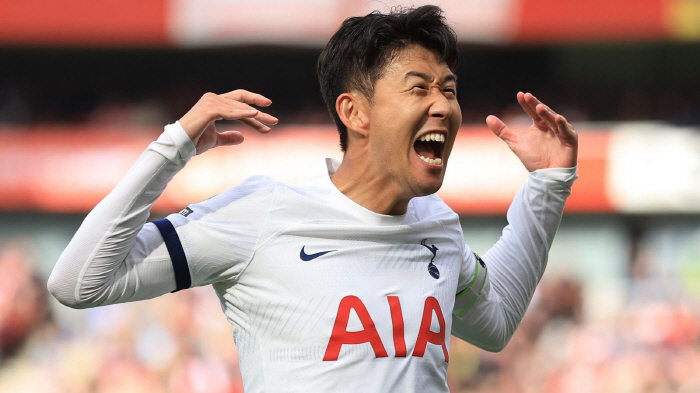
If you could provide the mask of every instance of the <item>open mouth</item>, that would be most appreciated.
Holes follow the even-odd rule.
[[[414,149],[420,158],[422,160],[430,164],[437,165],[442,165],[442,157],[446,136],[442,133],[436,132],[433,132],[422,135],[414,144]]]

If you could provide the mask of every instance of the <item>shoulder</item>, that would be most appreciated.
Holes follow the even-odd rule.
[[[426,220],[430,219],[441,220],[459,220],[459,216],[439,197],[435,194],[431,194],[426,196],[412,199],[410,203],[409,208],[418,220]]]
[[[197,204],[200,210],[209,211],[217,210],[234,212],[238,214],[251,214],[256,211],[260,213],[266,213],[274,210],[276,216],[284,215],[289,209],[298,212],[313,205],[317,210],[319,204],[324,205],[323,193],[313,181],[290,185],[266,176],[253,176],[245,180],[238,185]]]
[[[423,225],[439,225],[448,237],[454,240],[458,245],[462,245],[463,239],[462,230],[459,215],[457,214],[435,194],[433,194],[423,197],[414,198],[409,206],[415,220]]]
[[[290,184],[281,183],[277,183],[275,207],[275,212],[282,222],[300,221],[319,219],[333,215],[335,206],[330,199],[330,195],[329,190],[325,187],[321,177],[313,177],[302,182]]]
[[[281,183],[266,176],[253,176],[245,180],[239,184],[207,199],[188,207],[201,214],[205,214],[209,212],[225,209],[230,206],[245,205],[251,206],[258,205],[269,205],[273,203],[275,196]]]
[[[274,191],[284,184],[267,176],[257,175],[258,176],[253,176],[246,179],[238,185],[231,188],[219,195],[224,196],[229,199],[239,199],[251,194],[262,192],[270,192]]]

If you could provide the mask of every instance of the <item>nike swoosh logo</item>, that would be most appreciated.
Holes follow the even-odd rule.
[[[303,246],[300,253],[300,258],[304,261],[310,261],[314,259],[324,255],[328,253],[336,251],[337,250],[333,250],[327,251],[311,254],[306,254],[304,248],[305,250],[305,246]]]

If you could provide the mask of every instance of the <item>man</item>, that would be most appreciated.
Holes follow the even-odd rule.
[[[321,54],[318,69],[322,93],[341,134],[342,164],[328,160],[328,173],[301,184],[287,185],[256,176],[221,194],[154,223],[146,223],[150,208],[175,173],[193,156],[216,146],[242,144],[244,135],[236,131],[218,132],[214,124],[217,119],[237,119],[265,134],[278,120],[249,105],[268,106],[272,101],[260,95],[240,90],[220,95],[206,93],[194,107],[153,142],[115,189],[90,213],[59,260],[49,281],[50,291],[65,305],[80,308],[145,299],[193,286],[212,284],[233,327],[246,392],[381,392],[388,391],[445,392],[451,333],[487,350],[498,351],[504,347],[520,321],[546,265],[547,255],[575,175],[577,137],[571,125],[531,95],[518,93],[517,100],[535,122],[525,133],[514,133],[494,115],[486,119],[489,127],[504,140],[531,173],[508,211],[509,224],[498,243],[481,259],[465,245],[457,215],[434,194],[440,188],[462,115],[456,97],[457,41],[437,7],[426,6],[385,15],[376,13],[346,20]]]

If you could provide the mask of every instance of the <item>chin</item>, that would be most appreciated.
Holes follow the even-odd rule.
[[[445,172],[446,162],[441,165],[431,165],[424,162],[416,155],[412,158],[414,159],[411,176],[407,180],[412,183],[410,187],[416,196],[424,196],[436,193],[442,187]]]
[[[416,196],[426,196],[438,192],[441,187],[443,182],[442,178],[438,179],[431,179],[431,181],[427,181],[420,184],[416,188],[419,193],[420,194]]]

